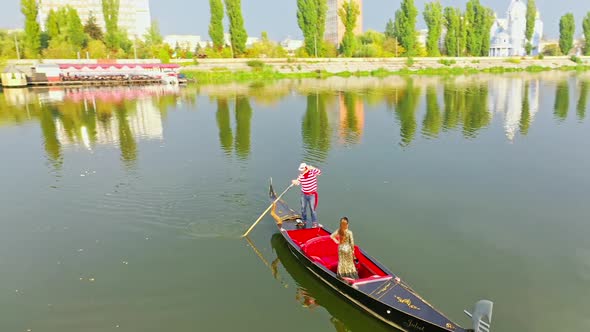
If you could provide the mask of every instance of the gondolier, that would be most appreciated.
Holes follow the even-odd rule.
[[[317,215],[316,211],[318,202],[318,195],[317,191],[318,187],[317,178],[322,173],[321,170],[305,163],[301,163],[298,169],[300,173],[297,179],[292,180],[293,185],[301,185],[301,215],[304,222],[307,223],[307,209],[310,208],[312,227],[317,227]]]

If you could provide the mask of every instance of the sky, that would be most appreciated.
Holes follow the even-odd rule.
[[[302,35],[297,25],[296,18],[296,0],[242,0],[243,13],[246,28],[250,36],[260,36],[262,31],[267,31],[271,39],[282,40],[288,37],[296,39],[302,39]],[[208,40],[209,0],[150,0],[152,18],[158,21],[163,35],[172,34],[183,34],[200,35],[204,40]],[[550,39],[559,38],[559,17],[568,12],[573,12],[576,20],[576,37],[582,34],[581,23],[584,15],[590,11],[590,0],[536,0],[544,25],[545,37]],[[396,11],[399,7],[401,0],[363,0],[364,18],[364,30],[372,29],[379,31],[384,31],[387,20],[393,18]],[[19,10],[20,0],[0,0],[0,28],[15,28],[22,27],[24,20]],[[504,18],[511,0],[481,0],[482,4],[491,8],[497,13],[499,18]],[[442,6],[458,6],[464,9],[467,0],[441,0]],[[414,0],[417,7],[421,13],[425,3],[431,0]],[[417,29],[426,28],[420,12]]]

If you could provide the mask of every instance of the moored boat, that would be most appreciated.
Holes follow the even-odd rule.
[[[321,225],[314,228],[299,227],[295,221],[301,217],[281,199],[277,200],[277,196],[271,184],[269,192],[270,199],[274,202],[271,214],[275,220],[280,233],[286,241],[290,250],[300,263],[318,279],[331,288],[342,297],[374,317],[391,326],[403,331],[439,332],[445,331],[468,332],[489,332],[492,315],[493,303],[487,300],[482,300],[476,303],[473,313],[464,311],[472,320],[473,325],[472,329],[464,328],[452,321],[425,300],[405,282],[375,259],[356,246],[354,249],[359,279],[339,278],[336,273],[338,262],[338,246],[330,237],[331,231]]]

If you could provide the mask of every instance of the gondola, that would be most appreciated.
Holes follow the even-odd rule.
[[[274,202],[271,212],[280,233],[285,240],[290,250],[302,265],[316,278],[331,288],[339,295],[370,315],[395,328],[402,331],[441,332],[445,331],[456,332],[489,332],[492,316],[493,302],[486,300],[477,301],[473,313],[463,311],[471,318],[473,325],[472,329],[463,328],[449,319],[420,296],[404,281],[357,246],[354,249],[359,279],[340,278],[336,274],[338,259],[338,246],[330,237],[331,231],[322,225],[312,228],[302,227],[296,221],[301,217],[282,200],[278,199],[271,182],[269,190],[269,198]]]

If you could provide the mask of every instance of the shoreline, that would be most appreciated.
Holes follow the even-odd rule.
[[[293,58],[279,59],[214,59],[186,60],[174,61],[182,66],[180,72],[202,84],[218,84],[238,82],[309,78],[325,78],[334,76],[345,77],[377,77],[419,75],[467,75],[483,73],[498,74],[516,72],[540,72],[556,70],[563,71],[590,71],[590,57],[565,57],[546,57],[542,59],[526,57],[495,58],[497,57],[433,58],[321,58],[297,59]]]

